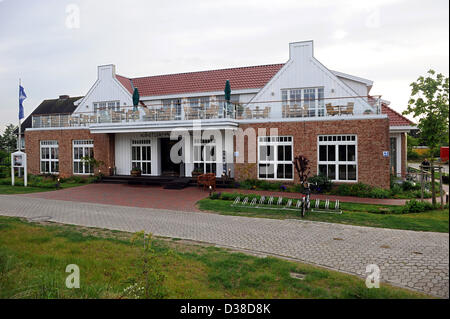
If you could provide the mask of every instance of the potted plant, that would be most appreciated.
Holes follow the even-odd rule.
[[[141,169],[138,167],[133,167],[131,171],[131,176],[136,177],[141,176]]]
[[[196,167],[198,168],[194,168],[194,170],[192,172],[192,177],[198,177],[198,176],[203,174],[203,169],[200,167]]]

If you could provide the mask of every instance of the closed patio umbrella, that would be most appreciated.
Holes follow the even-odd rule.
[[[139,103],[139,99],[140,99],[139,93],[137,88],[135,88],[133,94],[132,98],[133,100],[133,111],[137,111],[137,107]]]
[[[231,94],[231,88],[229,80],[226,80],[225,89],[224,88],[225,98],[226,110],[227,114],[229,113],[229,109]]]

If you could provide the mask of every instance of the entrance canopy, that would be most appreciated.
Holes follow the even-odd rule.
[[[185,129],[190,131],[198,129],[201,130],[214,130],[233,129],[237,129],[238,123],[232,120],[222,120],[209,119],[205,120],[184,121],[181,123],[178,121],[150,122],[139,122],[117,123],[102,123],[90,125],[90,133],[129,133],[152,132],[167,132],[173,129]]]

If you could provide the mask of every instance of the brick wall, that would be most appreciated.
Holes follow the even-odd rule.
[[[388,188],[390,184],[389,163],[389,158],[383,157],[383,151],[389,151],[389,123],[388,119],[369,119],[365,120],[316,121],[294,122],[278,122],[250,124],[243,124],[239,126],[244,130],[252,126],[257,131],[258,128],[266,128],[269,136],[269,128],[278,128],[278,135],[291,135],[294,139],[293,145],[294,149],[294,156],[303,155],[310,159],[311,176],[317,174],[317,136],[329,134],[356,134],[358,142],[357,148],[358,156],[358,181],[367,184],[379,187]],[[235,178],[238,180],[244,180],[248,178],[257,179],[257,164],[253,163],[247,163],[248,159],[248,148],[246,139],[244,150],[236,150],[245,154],[245,163],[235,163]],[[294,169],[295,178],[294,182],[298,183],[298,176]]]
[[[102,173],[109,176],[109,167],[114,167],[114,134],[90,134],[88,129],[56,129],[50,130],[25,131],[25,141],[27,157],[28,172],[31,174],[40,174],[40,140],[57,140],[59,147],[59,176],[64,177],[73,175],[73,153],[72,140],[92,139],[94,142],[94,158],[100,161],[102,161],[106,164],[100,167]]]

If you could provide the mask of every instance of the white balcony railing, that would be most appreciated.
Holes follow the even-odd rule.
[[[144,107],[124,107],[108,109],[101,109],[96,112],[84,112],[69,114],[32,115],[32,128],[81,127],[99,123],[155,122],[164,121],[196,120],[213,119],[233,119],[237,120],[252,119],[273,119],[313,117],[347,116],[381,114],[381,99],[377,97],[369,97],[353,97],[290,101],[273,101],[241,104],[220,102],[203,105],[193,106],[188,103],[165,105],[155,105]]]

